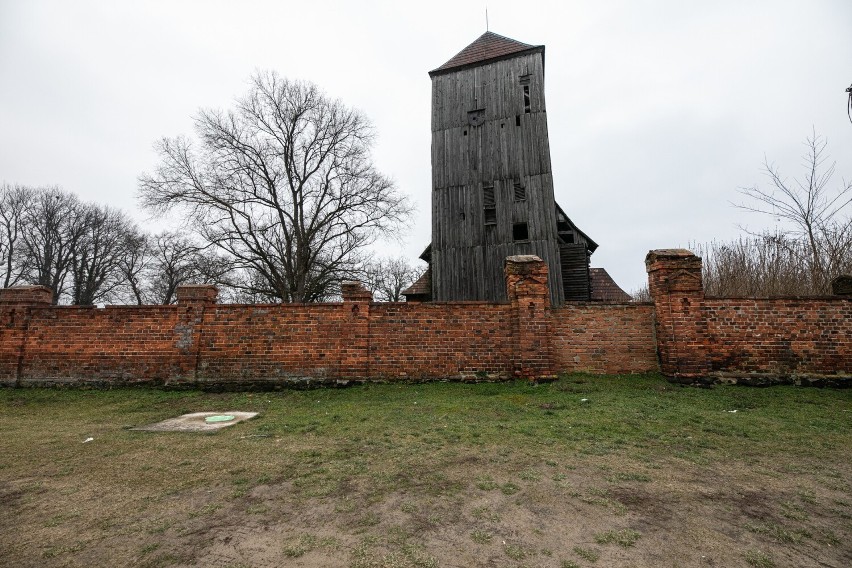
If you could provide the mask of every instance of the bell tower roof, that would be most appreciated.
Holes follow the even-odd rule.
[[[444,64],[428,73],[433,76],[461,68],[473,66],[496,60],[503,59],[527,52],[541,51],[543,57],[544,45],[535,46],[523,43],[495,33],[487,31]]]

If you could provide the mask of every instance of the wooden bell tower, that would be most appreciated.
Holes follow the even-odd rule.
[[[558,306],[568,299],[589,299],[588,257],[597,245],[572,224],[555,202],[551,166],[544,91],[544,46],[528,45],[488,31],[446,63],[429,73],[432,83],[432,243],[424,255],[431,269],[431,300],[436,301],[481,300],[504,301],[506,297],[503,269],[506,256],[535,254],[548,264],[551,303]]]

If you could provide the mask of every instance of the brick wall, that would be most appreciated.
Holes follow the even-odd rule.
[[[685,249],[651,250],[646,259],[650,289],[655,305],[657,345],[662,373],[681,382],[713,382],[719,380],[757,384],[784,382],[852,385],[852,298],[843,296],[811,298],[742,298],[706,299],[701,284],[701,259]]]
[[[561,371],[579,371],[610,374],[654,372],[659,371],[654,335],[654,308],[652,304],[583,303],[570,303],[553,311],[554,341],[554,351],[556,366]]]
[[[197,378],[199,382],[253,383],[296,381],[308,379],[325,380],[346,376],[352,378],[352,374],[341,370],[341,355],[348,323],[340,304],[301,305],[285,304],[268,305],[210,305],[205,311],[201,326],[201,336]]]
[[[24,360],[26,342],[32,311],[44,306],[50,306],[52,302],[52,293],[49,288],[38,286],[27,286],[8,289],[0,289],[0,386],[15,386]]]
[[[216,289],[211,286],[188,286],[179,288],[177,306],[52,307],[49,289],[11,289],[0,292],[0,380],[7,385],[72,384],[199,384],[205,386],[247,386],[376,379],[387,380],[522,378],[547,379],[554,376],[550,353],[551,333],[546,267],[536,256],[507,260],[507,282],[513,287],[514,303],[460,302],[456,303],[384,304],[372,303],[372,295],[357,283],[343,283],[343,303],[326,304],[216,305]]]
[[[18,384],[61,384],[65,383],[120,384],[143,382],[160,383],[190,380],[195,367],[196,353],[194,338],[196,332],[192,310],[186,306],[109,307],[101,309],[86,307],[51,306],[31,308]]]
[[[370,338],[369,375],[377,378],[438,377],[469,378],[509,378],[513,373],[512,309],[508,305],[471,302],[448,303],[410,303],[374,304],[370,310]]]
[[[372,295],[357,283],[343,283],[343,302],[331,304],[217,305],[214,286],[190,286],[179,288],[177,306],[52,307],[50,291],[40,286],[0,290],[0,385],[182,383],[216,386],[378,380],[553,378],[558,372],[633,373],[659,370],[672,379],[685,382],[740,381],[839,381],[852,384],[852,302],[850,298],[705,299],[701,284],[701,260],[687,250],[652,250],[646,259],[653,304],[570,303],[555,309],[549,306],[546,265],[535,256],[509,257],[506,266],[507,303],[464,302],[448,303],[372,303]]]
[[[818,376],[852,376],[852,300],[815,298],[775,298],[771,299],[705,299],[703,316],[707,323],[706,333],[709,373],[721,375],[767,375],[781,378],[799,375]]]

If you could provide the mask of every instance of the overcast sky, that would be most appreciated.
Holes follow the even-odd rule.
[[[492,31],[526,43],[546,45],[546,96],[556,198],[574,222],[600,244],[591,265],[606,267],[622,287],[631,291],[645,282],[643,258],[649,249],[734,238],[743,224],[752,229],[771,227],[774,220],[751,216],[732,207],[738,187],[765,183],[760,171],[764,154],[790,176],[799,175],[803,141],[813,128],[828,139],[832,160],[837,160],[836,188],[842,175],[852,179],[852,125],[846,115],[845,89],[852,81],[852,1],[641,1],[565,0],[556,2],[512,1],[345,2],[167,1],[160,2],[0,0],[0,181],[30,185],[58,185],[87,199],[123,208],[147,225],[136,204],[137,178],[158,163],[152,145],[159,137],[192,134],[192,117],[200,107],[226,107],[247,89],[247,80],[256,69],[272,69],[289,78],[313,80],[330,95],[364,111],[377,126],[376,162],[419,207],[405,242],[385,244],[382,252],[416,258],[430,239],[430,81],[427,75],[484,32],[486,2]]]

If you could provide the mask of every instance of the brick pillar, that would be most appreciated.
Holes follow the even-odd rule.
[[[181,305],[198,305],[202,306],[216,303],[218,295],[218,288],[214,285],[183,285],[177,287],[176,292],[177,303]]]
[[[20,375],[26,347],[27,334],[32,308],[47,307],[52,306],[53,292],[49,288],[42,286],[23,286],[4,289],[0,289],[0,385],[13,386],[20,384]]]
[[[508,256],[505,262],[505,275],[508,299],[512,307],[514,344],[513,357],[513,373],[515,377],[533,380],[552,380],[556,378],[554,370],[552,340],[552,326],[550,318],[550,293],[548,285],[548,268],[541,258],[531,255]]]
[[[178,374],[169,378],[168,383],[190,383],[203,382],[198,369],[202,367],[203,347],[202,341],[204,316],[207,308],[215,305],[218,295],[218,288],[214,285],[184,285],[176,287],[176,295],[178,306],[183,308],[180,313],[180,318],[175,330],[178,339],[176,343],[177,350],[175,367],[179,369]]]
[[[707,338],[706,323],[703,312],[704,293],[702,279],[702,259],[686,249],[660,249],[650,251],[646,257],[646,268],[649,280],[649,290],[655,306],[655,326],[661,371],[668,377],[690,382],[707,376],[710,370],[706,347]]]
[[[365,289],[360,282],[350,281],[341,284],[343,302],[342,307],[344,312],[341,333],[340,363],[338,375],[339,379],[369,378],[369,355],[370,339],[369,332],[370,304],[373,299],[372,292]]]

